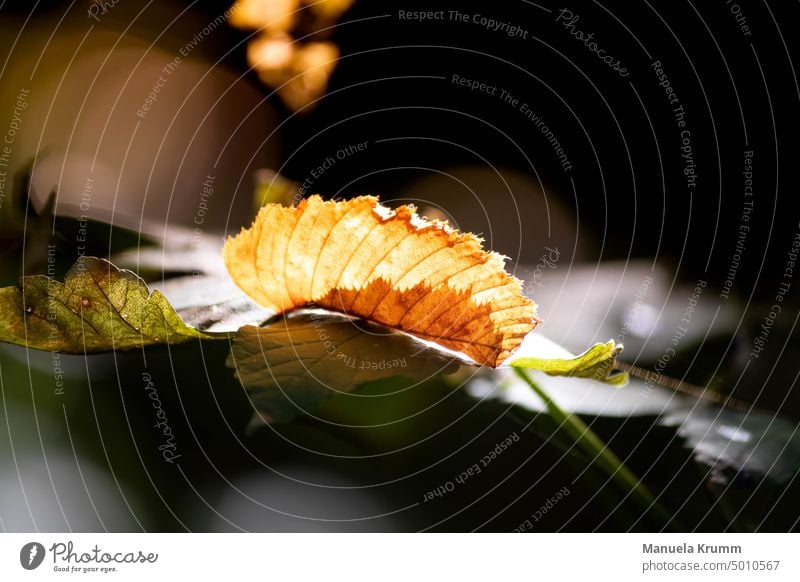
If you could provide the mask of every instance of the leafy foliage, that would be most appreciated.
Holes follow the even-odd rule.
[[[348,392],[365,382],[398,375],[419,379],[456,370],[463,361],[457,356],[407,334],[396,332],[371,323],[327,312],[306,312],[282,319],[263,327],[244,326],[237,334],[228,363],[242,384],[250,393],[253,404],[271,420],[287,421],[301,413],[309,413],[332,394]]]
[[[538,370],[553,376],[563,376],[589,378],[617,386],[625,385],[628,381],[628,374],[615,371],[615,358],[622,350],[623,346],[611,340],[605,343],[598,343],[580,355],[570,359],[526,357],[517,358],[510,362],[511,367]]]
[[[4,314],[0,322],[0,340],[30,348],[76,354],[136,348],[154,344],[171,344],[211,337],[186,325],[159,291],[150,292],[145,282],[132,272],[118,269],[106,260],[82,256],[66,274],[64,283],[39,275],[23,277],[17,287],[0,288],[0,309]]]

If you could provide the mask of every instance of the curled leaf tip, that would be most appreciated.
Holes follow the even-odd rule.
[[[312,305],[358,317],[415,335],[467,355],[478,364],[496,367],[518,347],[525,335],[539,323],[535,303],[522,294],[520,281],[506,272],[502,255],[482,249],[481,239],[470,233],[462,233],[442,222],[423,219],[410,204],[391,209],[380,204],[377,197],[361,196],[345,201],[325,201],[314,195],[293,208],[270,204],[261,209],[252,226],[226,241],[222,256],[233,280],[252,300],[279,313]]]
[[[605,343],[597,343],[582,354],[570,359],[524,357],[515,359],[508,365],[518,368],[538,370],[553,376],[563,376],[587,378],[618,386],[626,385],[630,377],[627,373],[619,372],[616,367],[616,357],[623,351],[623,344],[610,340]]]

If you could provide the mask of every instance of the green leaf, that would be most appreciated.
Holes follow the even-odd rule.
[[[335,393],[346,393],[366,382],[397,375],[420,379],[454,371],[465,361],[455,354],[409,335],[361,320],[319,310],[299,313],[263,327],[245,326],[239,330],[227,363],[236,370],[235,375],[249,392],[255,406],[267,420],[287,422],[299,414],[312,412],[324,400]]]
[[[511,367],[538,370],[553,376],[564,376],[589,378],[617,386],[626,385],[629,379],[628,373],[615,372],[615,358],[623,349],[622,345],[610,340],[605,343],[598,343],[577,357],[569,359],[553,358],[521,357],[509,362]]]
[[[212,337],[187,326],[160,292],[156,291],[151,294],[146,284],[132,272],[119,269],[106,260],[90,257],[81,257],[66,274],[64,284],[40,275],[21,278],[19,287],[0,288],[0,310],[3,314],[0,324],[0,341],[21,345],[36,349],[78,354],[136,348],[154,344],[174,344],[192,340]]]

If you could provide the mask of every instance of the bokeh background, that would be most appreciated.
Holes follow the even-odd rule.
[[[487,246],[506,255],[545,319],[536,332],[575,353],[611,337],[626,344],[622,361],[710,391],[703,398],[636,380],[620,390],[589,381],[539,379],[555,401],[585,421],[648,487],[666,512],[642,505],[565,436],[538,400],[505,373],[469,373],[419,382],[400,377],[369,384],[285,425],[254,422],[251,397],[226,366],[227,341],[95,356],[60,356],[61,377],[55,376],[53,354],[0,346],[0,527],[6,531],[513,531],[784,531],[797,529],[800,402],[797,359],[799,206],[795,147],[800,89],[796,73],[798,5],[784,2],[481,2],[453,5],[388,1],[254,2],[235,16],[230,1],[0,2],[0,262],[2,285],[13,285],[22,274],[60,275],[82,254],[111,257],[131,248],[179,249],[197,228],[210,249],[249,223],[259,202],[318,192],[331,199],[378,193],[387,204],[415,203],[423,213],[484,236]],[[178,459],[168,463],[163,456],[144,373],[151,379],[174,434]],[[425,494],[451,482],[512,434],[519,438],[477,475],[428,501]],[[154,284],[193,269],[194,256],[157,267],[134,261],[129,265]]]

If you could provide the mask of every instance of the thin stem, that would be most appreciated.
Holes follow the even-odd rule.
[[[616,359],[615,368],[643,380],[652,382],[666,388],[718,404],[722,406],[748,412],[757,410],[752,404],[728,395],[721,394],[710,389],[692,384],[688,382],[660,374]]]
[[[653,495],[643,482],[626,467],[623,463],[593,431],[577,416],[561,409],[549,396],[528,374],[523,368],[513,367],[516,374],[544,401],[549,413],[560,426],[577,444],[591,455],[599,467],[609,474],[612,479],[626,491],[630,491],[632,499],[647,511],[652,511],[662,520],[666,523],[671,523],[673,516]]]

